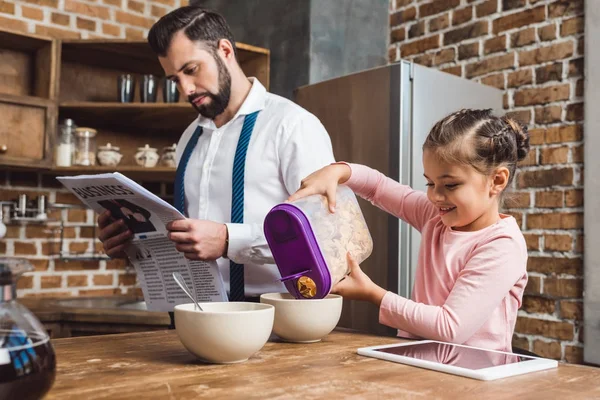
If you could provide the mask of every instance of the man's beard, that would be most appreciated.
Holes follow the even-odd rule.
[[[218,67],[219,90],[217,94],[206,92],[201,94],[195,93],[189,96],[188,95],[188,100],[197,111],[203,116],[207,118],[212,119],[224,112],[229,103],[231,92],[231,76],[225,65],[218,55],[215,54],[214,57]],[[194,99],[204,96],[211,100],[206,103],[198,106],[193,103]]]

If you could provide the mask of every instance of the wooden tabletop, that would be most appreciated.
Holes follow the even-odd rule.
[[[274,341],[268,342],[262,350],[245,363],[230,365],[211,365],[201,363],[182,346],[174,330],[153,332],[60,339],[53,341],[58,360],[57,379],[46,399],[234,399],[302,399],[325,398],[329,399],[408,398],[430,399],[441,398],[521,399],[532,398],[600,398],[600,369],[589,367],[560,364],[557,369],[487,382],[432,371],[356,355],[356,348],[395,342],[394,338],[335,331],[318,344],[291,344]]]

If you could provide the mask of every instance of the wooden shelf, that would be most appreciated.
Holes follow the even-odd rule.
[[[89,126],[93,128],[106,128],[144,131],[150,133],[167,133],[177,139],[189,125],[198,115],[197,111],[187,102],[173,103],[134,103],[100,102],[64,102],[59,104],[59,115],[61,119],[72,118],[78,126]]]
[[[46,98],[38,97],[34,96],[16,95],[12,94],[0,93],[0,102],[21,105],[39,107],[47,107],[55,104],[54,102]]]
[[[101,166],[100,165],[87,167],[80,166],[66,167],[52,167],[51,172],[53,174],[67,176],[77,175],[94,174],[118,172],[132,179],[138,179],[146,181],[174,181],[175,177],[175,168],[157,166],[153,168],[145,168],[137,166],[119,165],[115,167]]]

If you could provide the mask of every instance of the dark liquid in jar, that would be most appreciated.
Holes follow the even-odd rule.
[[[27,333],[21,330],[0,331],[0,386],[0,400],[17,399],[21,400],[40,399],[49,391],[55,379],[56,361],[54,351],[48,337],[41,338],[37,335]]]

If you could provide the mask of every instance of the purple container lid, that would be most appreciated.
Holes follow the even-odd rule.
[[[309,221],[305,214],[296,206],[287,203],[275,206],[267,215],[264,222],[264,230],[265,236],[274,258],[276,264],[282,277],[280,280],[284,283],[289,293],[297,299],[306,299],[297,288],[297,279],[304,275],[314,281],[316,286],[316,294],[312,299],[320,299],[326,297],[331,289],[331,276]]]

